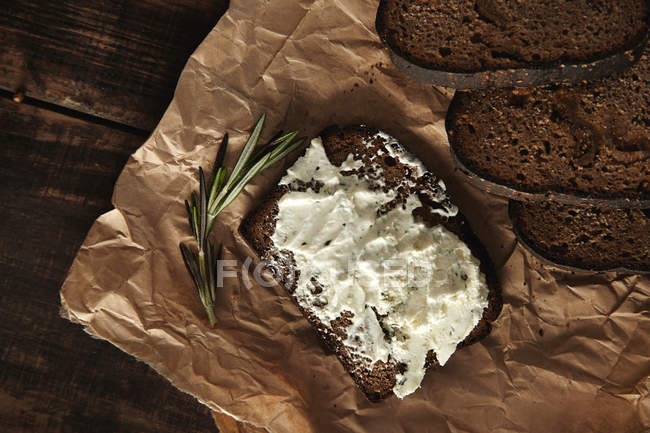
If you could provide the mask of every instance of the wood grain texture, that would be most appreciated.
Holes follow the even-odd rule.
[[[78,248],[95,218],[111,208],[110,201],[113,185],[128,156],[144,141],[142,137],[0,98],[0,299],[0,429],[3,433],[42,432],[217,432],[208,409],[189,396],[181,392],[147,366],[105,342],[89,338],[80,327],[59,317],[59,288]]]
[[[85,1],[65,0],[3,0],[0,22],[0,88],[13,92],[23,88],[27,96],[146,130],[152,130],[170,101],[179,75],[190,54],[213,27],[228,6],[228,0],[138,0],[89,0]]]

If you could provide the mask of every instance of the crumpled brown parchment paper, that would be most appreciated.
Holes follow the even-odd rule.
[[[378,0],[232,0],[229,11],[192,56],[181,76],[173,101],[152,136],[129,160],[114,189],[114,210],[97,219],[80,250],[61,291],[62,313],[94,336],[102,338],[152,366],[176,386],[212,408],[275,433],[294,432],[638,432],[650,428],[649,372],[650,322],[650,280],[639,275],[572,273],[544,265],[517,246],[508,221],[505,201],[474,190],[453,171],[443,121],[452,92],[413,82],[393,69],[373,27]],[[296,128],[309,137],[331,124],[369,123],[397,137],[446,181],[453,196],[495,259],[503,289],[504,308],[488,339],[457,352],[444,368],[428,372],[420,390],[403,400],[393,397],[376,404],[368,402],[333,355],[326,353],[288,295],[279,286],[244,288],[240,278],[226,278],[217,303],[218,326],[212,330],[179,255],[178,242],[190,239],[183,202],[196,187],[198,166],[210,166],[223,133],[230,132],[229,164],[244,141],[248,130],[263,111],[268,115],[266,133]],[[213,237],[224,243],[225,259],[242,261],[252,253],[237,231],[242,218],[259,203],[296,155],[259,176],[219,218]]]

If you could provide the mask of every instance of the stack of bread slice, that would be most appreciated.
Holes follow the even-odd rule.
[[[650,118],[647,111],[650,101],[650,78],[648,56],[650,50],[646,48],[638,62],[627,71],[602,79],[575,84],[551,85],[534,88],[506,88],[457,93],[451,105],[446,122],[452,153],[458,166],[472,182],[487,191],[513,199],[510,205],[513,226],[522,241],[537,253],[554,262],[581,268],[596,269],[623,268],[637,270],[650,270],[650,224],[648,220],[650,200]]]
[[[398,67],[413,77],[441,85],[454,79],[464,91],[455,92],[446,120],[451,151],[457,166],[473,184],[490,193],[509,198],[512,227],[522,243],[538,255],[557,264],[591,270],[620,269],[650,272],[650,118],[647,111],[650,103],[650,49],[647,44],[649,6],[645,1],[595,2],[544,0],[538,8],[526,11],[525,1],[506,7],[498,0],[429,1],[425,2],[383,0],[377,19],[378,28]],[[432,23],[459,19],[459,30],[447,36]],[[556,14],[547,21],[548,28],[541,29],[536,25],[553,10]],[[427,71],[426,76],[410,73],[412,66]],[[612,26],[619,21],[628,25],[616,31]],[[417,13],[421,20],[417,26],[409,21]],[[463,61],[463,54],[471,53],[471,61]],[[451,52],[440,48],[454,46]]]

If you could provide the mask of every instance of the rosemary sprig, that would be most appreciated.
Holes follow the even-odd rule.
[[[190,202],[185,201],[188,219],[196,244],[194,249],[182,243],[179,245],[183,259],[206,310],[211,326],[215,326],[216,320],[214,312],[215,294],[218,268],[217,264],[222,254],[222,248],[220,244],[215,255],[214,245],[209,241],[209,236],[218,215],[230,204],[234,201],[248,183],[258,174],[284,157],[290,152],[304,143],[304,138],[297,139],[298,131],[293,131],[283,135],[278,134],[271,142],[264,146],[257,146],[263,130],[265,115],[263,114],[256,123],[230,174],[223,165],[228,139],[227,133],[223,138],[216,158],[212,174],[208,183],[202,168],[199,168],[199,197],[192,193]]]

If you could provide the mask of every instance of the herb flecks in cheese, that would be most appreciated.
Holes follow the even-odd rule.
[[[273,241],[276,248],[292,252],[300,274],[294,295],[299,303],[327,325],[346,311],[353,313],[344,343],[350,351],[365,359],[369,368],[378,360],[405,363],[405,374],[399,375],[393,392],[401,398],[415,391],[424,377],[426,353],[432,349],[443,366],[454,352],[458,343],[464,340],[480,320],[488,302],[488,291],[484,275],[479,272],[479,262],[459,238],[441,225],[429,227],[413,218],[412,211],[422,205],[414,191],[403,203],[384,213],[377,211],[396,197],[395,191],[373,188],[367,175],[349,174],[363,165],[351,155],[337,168],[328,160],[320,138],[316,138],[280,181],[286,185],[315,182],[322,185],[318,190],[290,191],[284,194],[277,204],[279,209]],[[376,136],[387,142],[386,150],[402,163],[410,165],[418,177],[423,175],[426,168],[414,157],[403,152],[394,139],[382,133]],[[447,202],[436,212],[453,217],[458,210]],[[404,186],[412,187],[412,181],[404,179]]]

